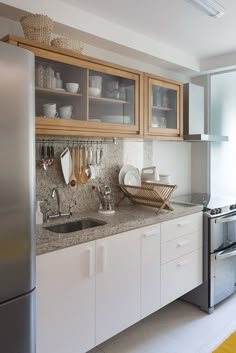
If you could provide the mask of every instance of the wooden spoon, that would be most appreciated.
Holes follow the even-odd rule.
[[[69,182],[71,188],[74,189],[76,188],[76,178],[74,173],[74,169],[75,155],[74,147],[72,147],[72,173],[70,177]]]
[[[86,184],[88,180],[88,177],[86,173],[87,160],[86,155],[86,150],[85,145],[82,149],[82,163],[83,163],[81,172],[80,181],[82,184]]]
[[[75,175],[77,183],[78,185],[81,181],[79,180],[81,179],[80,170],[81,169],[80,166],[80,146],[77,146],[75,153]]]

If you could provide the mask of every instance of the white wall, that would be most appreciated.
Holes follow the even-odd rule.
[[[153,141],[153,164],[157,166],[160,174],[170,174],[172,183],[177,184],[178,188],[176,190],[173,195],[181,195],[191,193],[191,143],[187,142],[165,141]]]

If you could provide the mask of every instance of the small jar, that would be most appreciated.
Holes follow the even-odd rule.
[[[57,80],[56,84],[56,88],[62,89],[62,80],[60,76],[60,73],[58,72],[56,72],[56,80]]]
[[[43,88],[44,86],[44,74],[45,76],[44,68],[42,64],[38,64],[36,67],[35,79],[35,83],[36,87],[40,87]]]
[[[52,87],[52,71],[51,71],[52,69],[50,65],[47,65],[45,70],[45,74],[44,87],[47,88],[51,89]]]

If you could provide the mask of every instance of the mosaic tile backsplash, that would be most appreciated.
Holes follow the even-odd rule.
[[[118,181],[118,176],[120,168],[125,164],[129,163],[139,168],[152,164],[152,146],[151,142],[125,142],[125,149],[123,140],[117,140],[117,144],[103,144],[103,157],[101,165],[96,167],[97,174],[97,178],[89,181],[85,184],[81,184],[77,185],[76,189],[72,190],[69,185],[66,185],[62,172],[60,160],[60,155],[67,145],[67,139],[64,144],[54,142],[55,158],[54,162],[48,169],[46,173],[40,165],[39,150],[41,144],[36,144],[37,153],[36,170],[36,190],[37,200],[45,201],[43,207],[47,207],[53,212],[55,212],[57,208],[57,202],[56,198],[52,199],[51,194],[54,187],[58,188],[61,201],[61,212],[68,212],[69,206],[73,206],[72,212],[79,212],[98,209],[99,205],[99,200],[97,194],[91,187],[99,182],[97,181],[107,184],[111,187],[115,203],[116,204],[122,196],[122,193],[117,185]]]

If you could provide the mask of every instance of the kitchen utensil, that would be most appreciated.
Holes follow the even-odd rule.
[[[157,167],[156,166],[152,166],[150,167],[142,168],[141,173],[141,180],[144,181],[148,181],[146,180],[153,181],[159,181],[160,179]]]
[[[100,150],[99,163],[101,166],[103,155],[103,146],[101,143]]]
[[[60,157],[62,170],[66,185],[67,184],[69,184],[70,178],[70,177],[72,174],[72,160],[70,151],[68,147],[61,153]]]
[[[99,157],[100,159],[100,154],[99,149],[97,144],[96,149],[95,157],[96,161],[96,166],[98,166],[100,161]]]
[[[133,171],[138,172],[137,168],[133,167],[135,166],[130,165],[126,164],[128,165],[124,165],[120,170],[119,175],[118,179],[119,177],[119,184],[124,184],[124,180],[125,174],[129,171]]]
[[[45,157],[45,146],[43,142],[40,148],[40,164],[42,168],[43,168],[46,172],[48,168],[47,163]]]
[[[73,145],[72,150],[72,173],[69,180],[69,183],[72,189],[75,189],[76,185],[76,178],[74,173],[74,169],[75,155],[75,150]]]
[[[82,165],[81,176],[80,180],[82,184],[83,184],[87,183],[88,179],[88,177],[86,173],[86,168],[87,162],[85,145],[84,147],[83,145],[82,150]]]
[[[79,84],[77,83],[66,83],[66,90],[69,92],[74,93],[78,92],[79,88]]]
[[[81,175],[80,172],[81,172],[80,167],[80,146],[77,146],[75,149],[75,175],[77,183],[78,185],[80,182]]]

